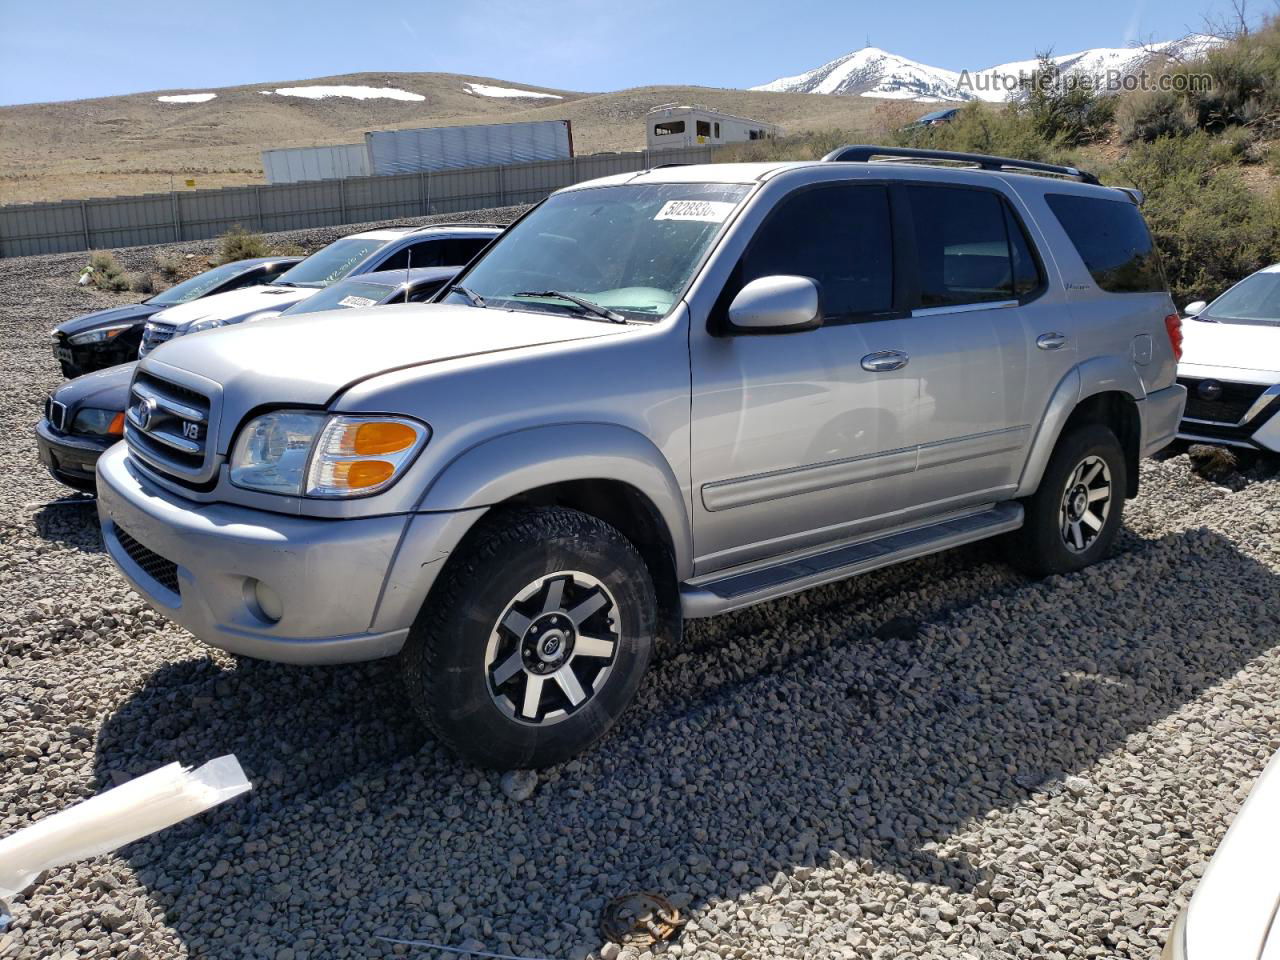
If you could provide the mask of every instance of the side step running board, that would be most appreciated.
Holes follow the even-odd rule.
[[[1023,506],[1015,502],[1004,502],[983,511],[887,535],[881,538],[838,547],[827,551],[693,585],[681,584],[682,614],[687,618],[711,616],[791,594],[796,592],[1018,529],[1023,523]]]

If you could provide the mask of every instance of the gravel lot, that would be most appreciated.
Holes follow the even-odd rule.
[[[42,504],[66,494],[39,468],[30,431],[46,390],[59,381],[45,333],[71,314],[129,299],[73,287],[82,254],[3,261],[0,280],[0,835],[111,785],[176,759],[194,765],[233,751],[256,786],[250,795],[114,855],[50,873],[15,905],[16,923],[0,940],[0,957],[262,957],[276,960],[440,954],[381,942],[377,936],[421,939],[536,957],[618,956],[596,933],[602,906],[613,895],[638,888],[665,892],[693,916],[669,954],[688,958],[1152,957],[1254,779],[1280,742],[1280,589],[1280,480],[1256,472],[1235,492],[1192,475],[1185,455],[1143,465],[1144,495],[1131,504],[1117,557],[1078,576],[1029,583],[1000,564],[992,547],[976,546],[690,627],[683,648],[665,651],[619,730],[589,755],[542,775],[530,799],[509,799],[498,775],[471,771],[413,729],[394,705],[395,664],[306,669],[230,659],[149,613],[103,555],[92,506]],[[150,251],[121,252],[126,267],[144,267]],[[334,231],[291,237],[314,247]]]

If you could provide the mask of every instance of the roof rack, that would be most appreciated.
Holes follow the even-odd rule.
[[[414,231],[432,228],[473,228],[477,227],[505,229],[511,224],[504,224],[495,222],[475,221],[453,221],[451,222],[440,222],[425,224],[410,225]]]
[[[1070,178],[1088,184],[1100,185],[1098,178],[1092,174],[1074,167],[988,155],[927,149],[862,145],[848,145],[832,151],[822,159],[827,162],[878,162],[898,160],[922,163],[945,163],[975,167],[984,170],[999,172],[1030,173]]]

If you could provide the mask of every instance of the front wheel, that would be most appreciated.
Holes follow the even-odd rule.
[[[1122,522],[1127,479],[1127,467],[1123,449],[1112,430],[1101,424],[1085,424],[1064,435],[1058,442],[1035,494],[1025,500],[1025,524],[1009,540],[1011,563],[1034,577],[1074,572],[1102,560],[1109,554]]]
[[[617,529],[587,514],[563,508],[523,508],[498,511],[483,519],[451,561],[414,624],[403,656],[407,689],[416,711],[444,743],[468,762],[498,769],[535,768],[563,761],[589,747],[609,729],[634,698],[651,656],[658,613],[650,572],[635,547]]]

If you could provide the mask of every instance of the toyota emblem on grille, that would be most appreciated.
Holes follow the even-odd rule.
[[[1223,391],[1222,383],[1212,380],[1205,380],[1200,383],[1197,388],[1197,393],[1200,398],[1206,401],[1214,401],[1221,398]]]
[[[148,397],[140,400],[134,408],[134,418],[138,426],[143,430],[149,429],[152,418],[158,407],[155,398]]]

